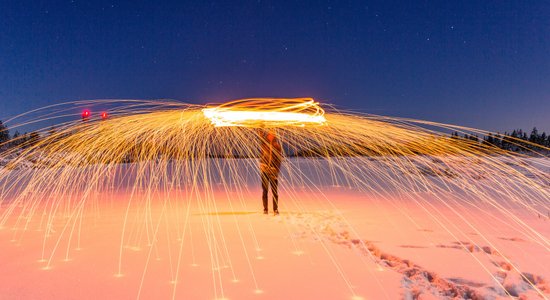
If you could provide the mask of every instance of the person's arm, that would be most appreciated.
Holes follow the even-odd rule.
[[[278,168],[282,162],[283,158],[282,146],[281,145],[278,140],[274,143],[273,148],[273,155],[272,159],[277,167]]]

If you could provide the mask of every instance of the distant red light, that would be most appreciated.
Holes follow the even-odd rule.
[[[83,110],[82,114],[82,118],[89,118],[91,115],[91,111],[89,110]]]
[[[102,120],[103,119],[107,119],[108,117],[108,113],[106,112],[102,112],[101,115]]]

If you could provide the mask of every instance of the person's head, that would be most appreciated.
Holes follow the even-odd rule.
[[[270,130],[266,129],[266,128],[265,124],[262,123],[256,127],[257,129],[258,134],[263,138],[267,138],[268,132]]]

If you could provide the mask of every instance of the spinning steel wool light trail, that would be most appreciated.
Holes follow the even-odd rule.
[[[216,126],[240,126],[247,127],[270,126],[291,126],[322,125],[326,123],[324,116],[324,110],[312,99],[305,98],[287,99],[273,99],[265,98],[263,99],[246,99],[234,101],[221,105],[203,109],[204,115]]]
[[[128,205],[122,228],[117,275],[123,275],[125,245],[137,235],[145,235],[150,244],[154,244],[162,222],[151,217],[150,203],[177,191],[181,197],[177,204],[164,200],[161,215],[169,214],[171,205],[185,208],[187,202],[196,201],[203,213],[216,212],[217,206],[214,190],[236,193],[235,200],[247,189],[249,177],[256,181],[258,171],[257,160],[260,138],[258,132],[263,127],[274,128],[282,142],[286,158],[281,182],[290,199],[293,186],[308,186],[312,191],[323,185],[340,185],[390,198],[411,193],[428,192],[446,206],[458,205],[473,209],[497,211],[507,217],[506,221],[525,237],[550,251],[550,240],[513,213],[512,205],[530,213],[545,215],[549,209],[548,175],[540,169],[550,167],[546,156],[535,151],[530,144],[517,140],[507,141],[541,158],[537,165],[525,164],[523,155],[501,150],[489,144],[450,136],[448,132],[455,131],[485,135],[486,131],[431,122],[347,112],[328,107],[326,112],[320,104],[309,98],[287,99],[264,99],[239,100],[220,105],[193,105],[170,101],[109,100],[76,102],[47,107],[10,120],[13,127],[54,120],[64,120],[74,115],[75,109],[110,107],[109,114],[96,119],[87,115],[84,120],[60,122],[53,132],[42,131],[42,137],[22,144],[0,154],[0,159],[7,162],[5,167],[0,169],[0,228],[14,227],[16,233],[22,236],[35,220],[45,230],[41,258],[46,269],[50,267],[55,256],[62,251],[69,258],[70,249],[80,242],[82,216],[91,211],[101,212],[100,199],[122,190],[129,190]],[[222,229],[216,222],[204,221],[204,231],[212,251],[212,265],[220,266],[219,259],[228,252]],[[167,226],[167,235],[184,241],[189,211],[183,209],[177,225]],[[182,242],[173,261],[173,281],[177,284],[182,252],[188,245]],[[131,207],[138,207],[143,217],[136,225],[128,216]],[[442,194],[462,195],[463,202],[448,202]],[[223,296],[222,284],[215,283],[218,296]],[[310,163],[306,169],[303,165],[304,160]],[[33,116],[34,122],[24,121]],[[418,202],[422,207],[431,204]]]

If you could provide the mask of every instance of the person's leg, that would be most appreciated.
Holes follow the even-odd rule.
[[[265,172],[261,172],[261,176],[262,192],[262,200],[263,204],[264,212],[267,212],[268,208],[268,193],[269,183],[269,179],[266,173]]]
[[[278,214],[278,177],[277,175],[273,175],[271,178],[270,183],[271,181],[271,186],[273,197],[273,206],[274,212],[277,212]]]

